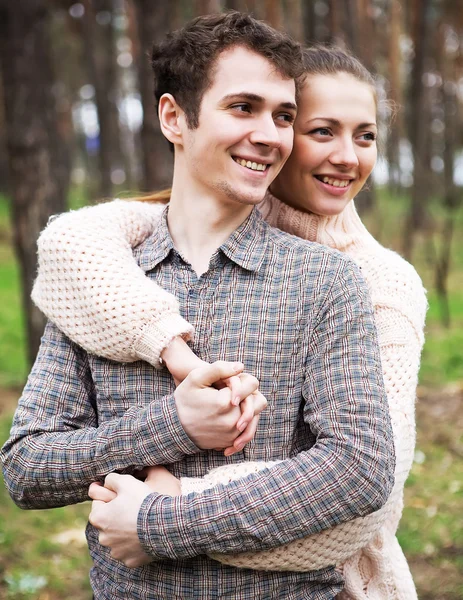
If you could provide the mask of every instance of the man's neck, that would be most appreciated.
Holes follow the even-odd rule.
[[[209,191],[193,189],[185,190],[183,185],[177,185],[174,178],[167,222],[170,234],[176,248],[191,265],[199,276],[208,270],[210,260],[213,254],[246,219],[252,212],[252,206],[221,198]]]

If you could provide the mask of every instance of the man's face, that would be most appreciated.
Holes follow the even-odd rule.
[[[293,141],[293,123],[296,115],[295,92],[294,80],[284,78],[266,58],[241,46],[237,46],[220,53],[213,72],[213,83],[203,96],[199,117],[199,126],[193,130],[184,130],[183,146],[185,157],[185,166],[191,180],[200,192],[222,199],[227,203],[231,201],[249,205],[257,204],[262,200],[270,184],[277,175],[291,152]]]

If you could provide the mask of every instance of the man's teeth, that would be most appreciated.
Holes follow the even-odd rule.
[[[343,180],[335,179],[328,177],[324,176],[326,177],[322,177],[322,181],[331,185],[335,187],[346,187],[350,184],[350,180]]]
[[[257,163],[255,162],[247,161],[243,159],[236,158],[235,161],[242,166],[254,170],[261,171],[265,171],[267,166],[266,164]]]

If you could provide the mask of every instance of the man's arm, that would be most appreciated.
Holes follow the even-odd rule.
[[[135,406],[130,408],[119,418],[99,424],[93,407],[96,397],[86,353],[62,334],[55,326],[48,323],[39,353],[16,411],[10,436],[1,451],[6,486],[15,502],[23,508],[44,508],[65,505],[87,500],[88,485],[113,471],[130,471],[151,464],[164,464],[176,461],[199,450],[186,433],[179,420],[174,395],[151,402],[145,407]]]
[[[281,545],[375,511],[385,503],[392,488],[395,461],[391,426],[382,378],[372,309],[364,282],[350,262],[346,260],[341,262],[330,292],[320,300],[317,321],[310,345],[303,392],[305,400],[304,419],[318,439],[311,449],[268,469],[228,484],[197,494],[172,498],[152,494],[144,500],[138,518],[138,535],[145,551],[155,558],[174,558],[189,557],[204,553],[230,553],[261,550]]]

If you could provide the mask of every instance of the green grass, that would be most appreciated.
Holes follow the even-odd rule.
[[[85,543],[77,543],[71,540],[67,544],[53,538],[58,534],[65,532],[83,531],[87,520],[90,504],[81,505],[44,511],[23,511],[14,505],[9,497],[0,476],[0,598],[19,600],[61,600],[68,598],[74,600],[90,600],[91,594],[88,579],[90,560]],[[7,439],[11,417],[3,416],[0,420],[0,445]]]

